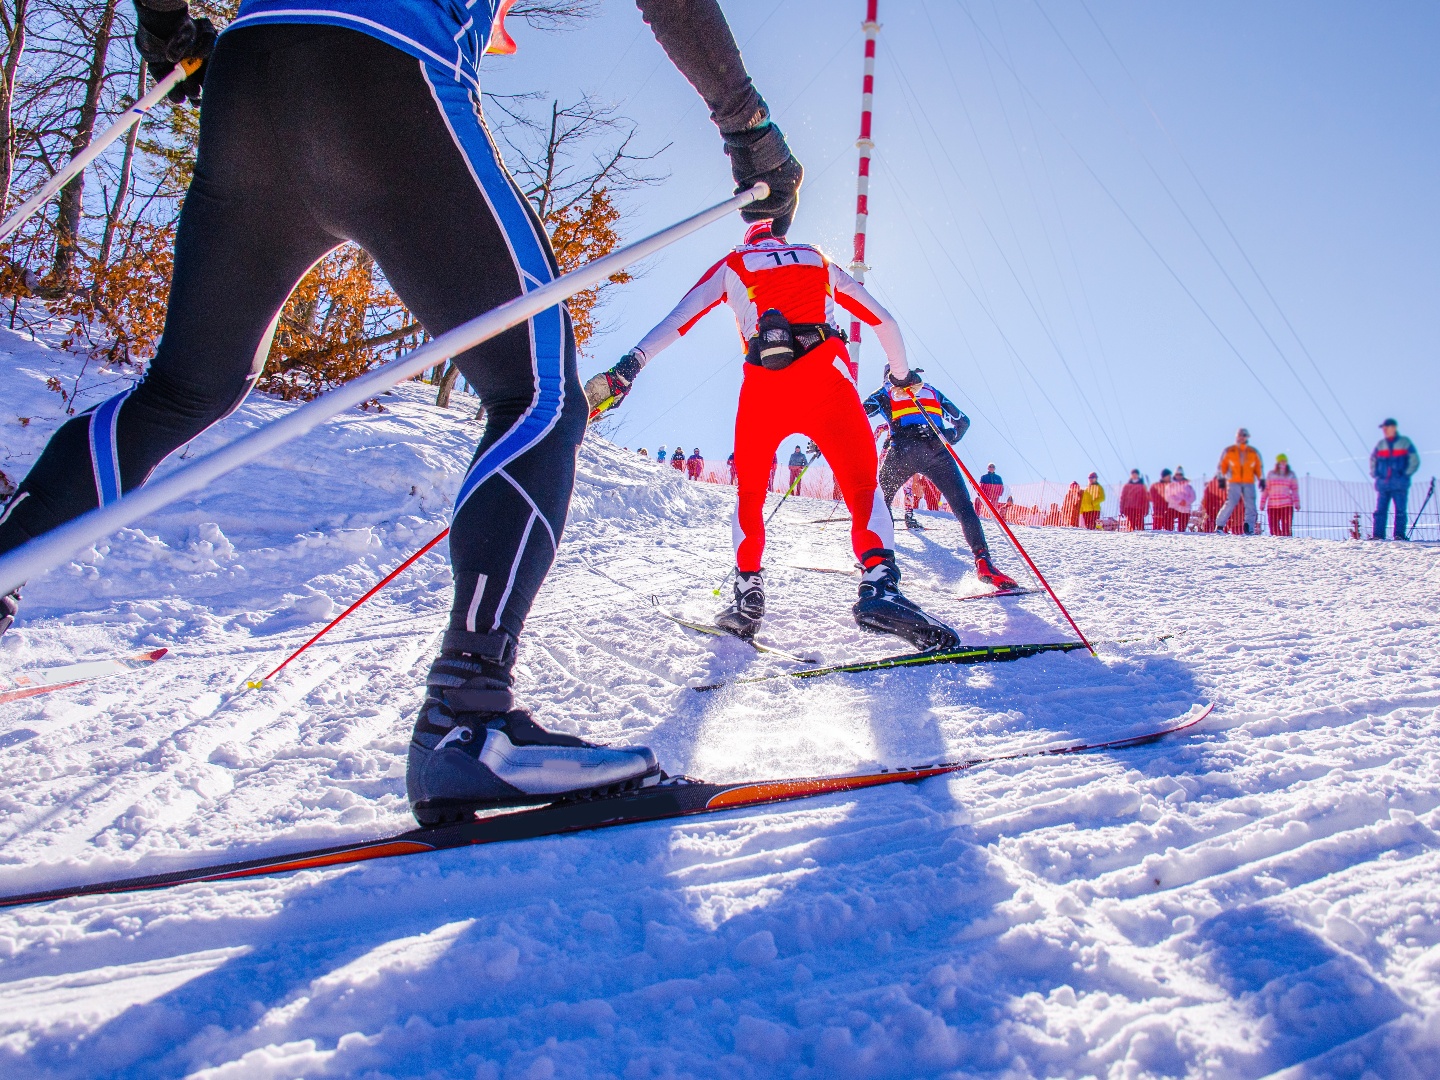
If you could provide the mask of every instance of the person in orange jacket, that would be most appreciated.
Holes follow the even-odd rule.
[[[1248,535],[1257,532],[1258,511],[1256,495],[1257,483],[1264,477],[1263,464],[1260,454],[1249,444],[1250,433],[1243,427],[1237,431],[1235,442],[1222,453],[1216,473],[1227,482],[1227,497],[1216,521],[1216,531],[1224,531],[1231,516],[1240,503],[1244,502],[1244,532]]]

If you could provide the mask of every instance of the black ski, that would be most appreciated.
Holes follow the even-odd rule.
[[[927,651],[863,661],[835,664],[763,675],[743,677],[723,682],[692,686],[694,690],[702,692],[716,690],[726,686],[756,683],[783,678],[806,679],[841,673],[858,673],[937,664],[954,664],[969,665],[1013,661],[1048,652],[1068,652],[1087,648],[1083,642],[1062,642],[971,647],[944,651]]]
[[[223,881],[357,863],[382,858],[587,831],[614,826],[656,821],[756,806],[897,783],[914,782],[1008,760],[1066,755],[1139,746],[1194,727],[1207,717],[1214,706],[1195,706],[1185,715],[1133,734],[1101,741],[1035,748],[953,762],[838,776],[720,784],[677,778],[632,794],[595,800],[558,803],[530,810],[503,813],[455,825],[417,829],[387,837],[289,854],[244,860],[146,876],[61,887],[0,898],[0,908],[94,895],[145,891],[195,883]]]
[[[955,598],[959,601],[970,601],[994,599],[1008,597],[1038,594],[1042,590],[1027,588],[1017,588],[1013,589],[998,589],[983,593],[964,595]]]
[[[801,664],[813,664],[819,662],[815,659],[797,656],[773,646],[768,645],[751,638],[745,638],[712,624],[685,620],[661,610],[660,614],[681,626],[711,636],[734,639],[746,643],[762,654],[774,655],[778,658]]]

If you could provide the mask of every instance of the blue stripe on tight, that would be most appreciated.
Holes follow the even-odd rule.
[[[501,163],[489,135],[477,117],[469,89],[442,71],[426,67],[426,77],[445,118],[486,199],[507,238],[523,289],[527,292],[554,279],[545,240],[540,238],[524,200]],[[472,465],[461,486],[455,505],[456,515],[476,489],[498,471],[542,440],[562,414],[564,391],[564,314],[558,305],[530,319],[529,326],[535,393],[530,409]]]
[[[98,501],[102,507],[118,501],[122,494],[116,437],[116,428],[120,407],[132,391],[127,390],[99,404],[90,414],[89,427],[89,441]]]

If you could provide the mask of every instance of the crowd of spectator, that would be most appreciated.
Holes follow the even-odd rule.
[[[1072,481],[1060,502],[1050,504],[1049,511],[1016,505],[1013,495],[1005,499],[1005,483],[993,461],[979,480],[982,490],[1008,520],[1018,524],[1067,526],[1087,529],[1114,528],[1158,531],[1259,534],[1262,511],[1271,536],[1292,537],[1295,515],[1300,507],[1300,484],[1285,453],[1278,454],[1267,474],[1260,454],[1250,443],[1250,431],[1242,427],[1221,455],[1216,471],[1198,490],[1181,467],[1163,469],[1152,484],[1135,468],[1119,491],[1119,520],[1101,524],[1106,492],[1096,472],[1089,473],[1085,485]],[[1393,509],[1393,538],[1406,540],[1409,485],[1421,462],[1411,440],[1399,434],[1397,422],[1391,417],[1381,424],[1382,436],[1371,455],[1370,470],[1377,495],[1371,539],[1384,539]],[[705,476],[705,460],[697,447],[688,456],[679,445],[671,452],[662,444],[654,457],[659,464],[667,464],[690,479],[723,482],[713,473]],[[939,490],[919,475],[904,487],[906,517],[923,504],[933,511],[944,506]],[[792,491],[818,452],[812,443],[807,450],[796,442],[786,461]],[[728,483],[738,482],[733,452],[727,457]],[[770,488],[774,490],[780,459],[777,451],[770,470]],[[977,493],[976,510],[983,516],[990,515]],[[638,455],[649,458],[649,450],[641,448]]]

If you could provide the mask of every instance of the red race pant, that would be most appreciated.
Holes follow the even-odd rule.
[[[840,369],[848,362],[848,353],[841,341],[831,338],[783,370],[774,371],[746,364],[736,420],[735,460],[739,483],[739,500],[732,529],[738,570],[749,573],[761,570],[765,544],[764,505],[772,461],[782,439],[796,432],[812,438],[831,468],[852,519],[851,536],[855,557],[870,566],[879,561],[878,550],[893,548],[893,529],[889,512],[877,496],[877,459],[870,426],[854,384]]]

